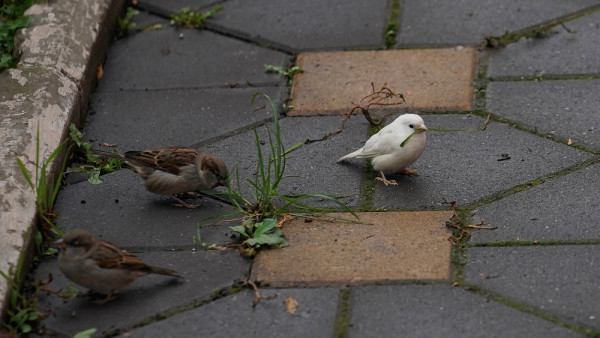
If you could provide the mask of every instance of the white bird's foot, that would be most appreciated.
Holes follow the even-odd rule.
[[[419,175],[419,172],[416,170],[411,170],[403,169],[399,172],[406,175],[417,176]]]
[[[394,180],[387,180],[383,172],[384,171],[380,171],[381,175],[381,177],[377,177],[376,180],[379,181],[383,182],[386,186],[391,185],[397,185],[397,182]]]

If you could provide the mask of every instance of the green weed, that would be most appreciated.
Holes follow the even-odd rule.
[[[288,69],[287,70],[281,67],[272,65],[266,65],[265,63],[264,68],[265,66],[265,72],[278,73],[285,76],[288,80],[288,85],[291,85],[293,83],[293,79],[296,74],[303,73],[303,71],[300,67],[296,66],[293,66]]]
[[[92,146],[88,143],[83,141],[83,133],[79,131],[75,125],[71,124],[69,127],[70,133],[70,138],[74,141],[78,148],[84,152],[85,159],[83,164],[79,163],[67,169],[67,173],[82,172],[88,173],[88,181],[92,184],[99,184],[103,182],[100,178],[100,173],[109,173],[118,170],[122,168],[122,161],[114,158],[104,159],[99,156],[92,153]]]
[[[14,35],[18,29],[25,27],[29,24],[30,19],[28,16],[24,16],[24,12],[34,3],[34,0],[5,0],[0,2],[0,71],[16,66],[16,58],[14,46]]]
[[[264,247],[281,247],[287,245],[277,220],[286,214],[309,214],[319,212],[330,212],[334,210],[314,207],[304,203],[308,199],[320,199],[332,201],[356,217],[355,212],[333,197],[321,194],[286,195],[278,193],[278,189],[284,178],[290,178],[285,175],[288,154],[302,146],[304,142],[299,142],[288,149],[284,148],[282,140],[277,109],[268,95],[258,93],[253,96],[252,103],[260,94],[266,98],[273,114],[273,122],[271,128],[266,129],[268,133],[267,152],[263,150],[262,142],[255,128],[254,132],[258,163],[254,179],[246,179],[251,188],[251,197],[246,197],[241,194],[241,182],[237,168],[230,175],[227,196],[232,205],[236,208],[236,212],[229,215],[240,213],[244,215],[241,225],[230,228],[240,234],[243,240],[240,250],[242,254],[249,256],[255,255],[257,250]],[[216,215],[208,219],[221,217],[226,215]]]
[[[65,154],[60,170],[55,179],[47,176],[48,167],[61,152],[68,140],[63,142],[51,153],[47,159],[42,161],[40,158],[40,150],[39,127],[38,125],[36,137],[35,177],[29,173],[21,159],[17,158],[17,164],[35,196],[38,214],[40,221],[38,228],[42,235],[47,239],[57,236],[62,236],[62,232],[53,224],[54,217],[53,208],[56,197],[61,186],[65,170],[66,162],[68,157]],[[41,245],[43,241],[40,239],[35,242]],[[69,154],[70,146],[65,153]]]
[[[131,21],[135,16],[139,14],[138,10],[132,7],[127,7],[124,15],[117,18],[118,34],[121,37],[127,35],[130,29],[138,29],[137,24]]]
[[[43,316],[36,311],[37,302],[40,290],[39,285],[36,285],[33,295],[29,297],[23,292],[20,291],[20,286],[22,285],[23,277],[24,253],[20,255],[15,272],[11,267],[8,273],[0,271],[0,275],[7,281],[9,289],[8,298],[6,305],[6,319],[1,325],[11,333],[18,336],[32,332],[32,324],[38,321]],[[3,332],[0,332],[1,337]]]
[[[97,329],[95,328],[91,328],[77,333],[72,337],[75,338],[89,338],[93,336],[96,333]]]
[[[214,16],[215,14],[223,9],[223,7],[219,5],[215,5],[210,11],[204,12],[197,10],[191,10],[187,7],[180,10],[178,14],[171,15],[171,23],[181,27],[190,28],[203,28],[206,20]]]

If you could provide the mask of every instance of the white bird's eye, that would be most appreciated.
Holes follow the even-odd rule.
[[[409,124],[410,129],[411,128],[414,128],[414,125],[413,124]]]

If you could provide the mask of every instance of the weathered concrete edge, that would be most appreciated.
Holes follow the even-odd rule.
[[[97,0],[85,1],[69,0],[34,5],[25,13],[31,17],[31,25],[18,33],[15,44],[21,53],[21,60],[17,68],[0,73],[0,144],[4,144],[0,151],[0,227],[0,270],[7,272],[10,267],[15,267],[21,254],[32,253],[32,228],[36,220],[36,208],[35,199],[16,162],[17,157],[21,159],[30,173],[35,171],[36,135],[39,126],[40,159],[46,158],[67,136],[69,123],[81,124],[87,110],[89,98],[95,85],[97,68],[105,58],[111,39],[116,20],[124,5],[125,0]],[[4,316],[9,288],[6,280],[0,277],[0,315]],[[49,174],[56,173],[63,156],[59,156],[50,167]]]

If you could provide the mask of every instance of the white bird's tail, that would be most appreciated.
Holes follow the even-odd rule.
[[[336,161],[338,163],[347,159],[356,157],[357,156],[363,151],[363,148],[361,148],[357,150],[342,157]]]

